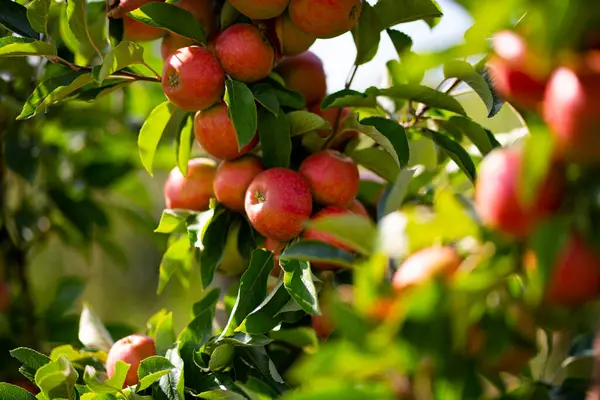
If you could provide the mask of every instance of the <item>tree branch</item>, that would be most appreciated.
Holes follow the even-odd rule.
[[[118,71],[111,75],[111,77],[122,77],[133,78],[134,80],[154,82],[161,82],[161,78],[157,75],[156,77],[140,75],[131,72],[125,71]],[[60,64],[64,65],[77,72],[92,72],[92,67],[80,66],[72,63],[60,57],[55,56],[47,57],[49,61]]]

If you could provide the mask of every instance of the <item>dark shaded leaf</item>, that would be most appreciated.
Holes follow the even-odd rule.
[[[281,167],[285,168],[289,167],[292,148],[290,133],[290,126],[287,116],[280,110],[277,116],[263,108],[260,108],[258,115],[258,130],[262,151],[262,158],[265,168]]]

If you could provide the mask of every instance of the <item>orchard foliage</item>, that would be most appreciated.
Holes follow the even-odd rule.
[[[434,29],[443,14],[434,0],[312,0],[48,1],[0,0],[1,125],[3,129],[1,244],[6,264],[0,294],[0,310],[20,345],[9,352],[24,380],[0,384],[1,399],[71,399],[475,399],[584,398],[591,382],[595,354],[591,350],[600,294],[599,163],[600,13],[593,1],[457,1],[475,20],[461,44],[429,53],[414,53],[412,39],[402,31],[403,22],[422,21]],[[133,205],[140,189],[117,184],[140,165],[152,176],[165,151],[174,152],[164,188],[165,208],[153,231],[168,238],[156,286],[159,295],[175,278],[189,287],[192,271],[199,271],[201,299],[194,305],[186,327],[177,333],[171,313],[161,309],[137,335],[120,326],[105,326],[90,306],[84,304],[78,324],[68,312],[84,290],[84,281],[65,280],[47,311],[35,316],[25,273],[28,254],[50,231],[85,252],[93,236],[116,260],[123,259],[120,248],[105,235],[110,224],[106,209],[120,209],[149,234],[148,215]],[[322,60],[308,50],[315,40],[335,37],[351,31],[357,53],[344,90],[328,91]],[[358,91],[351,88],[357,69],[374,58],[384,34],[392,41],[398,57],[387,62],[387,84]],[[522,121],[523,130],[496,133],[468,115],[460,96],[466,90],[476,94],[490,119],[506,106]],[[139,86],[162,96],[138,127],[122,104],[147,101]],[[107,189],[122,191],[128,200],[119,204],[101,197]],[[230,276],[231,286],[216,284],[217,273]],[[440,75],[433,84],[423,79],[427,71]],[[137,131],[137,158],[126,150],[136,147],[131,131]],[[152,54],[159,38],[162,62]],[[65,136],[80,131],[77,142]]]

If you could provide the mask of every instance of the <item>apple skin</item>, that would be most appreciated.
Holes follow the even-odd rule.
[[[303,95],[307,106],[310,107],[320,102],[325,98],[327,90],[327,86],[325,73],[322,62],[313,52],[307,51],[296,56],[284,58],[277,66],[275,70],[283,79],[288,89],[296,91]]]
[[[445,247],[437,246],[423,249],[416,252],[409,256],[398,269],[394,275],[392,283],[394,289],[399,292],[403,291],[408,288],[420,285],[436,277],[441,276],[445,278],[450,278],[455,273],[462,263],[462,259],[453,248],[446,246]]]
[[[138,377],[137,372],[141,361],[156,354],[155,344],[153,339],[144,335],[134,334],[121,339],[113,344],[108,354],[107,359],[106,366],[108,377],[111,378],[116,371],[115,368],[117,360],[124,361],[130,365],[123,387],[135,385],[138,381]]]
[[[540,184],[538,191],[530,205],[523,205],[518,199],[518,189],[522,163],[523,151],[520,147],[509,147],[495,150],[488,154],[481,164],[475,188],[475,206],[483,223],[490,228],[496,229],[515,238],[526,238],[540,221],[557,210],[561,205],[564,193],[565,181],[562,166],[554,163],[550,168],[547,175]]]
[[[299,170],[300,174],[306,179],[317,203],[327,206],[332,205],[343,207],[347,207],[357,195],[359,186],[359,173],[357,165],[352,159],[335,150],[324,150],[313,154],[306,158],[302,163]]]
[[[229,161],[223,161],[217,169],[213,185],[215,196],[217,200],[231,210],[237,212],[244,212],[245,206],[245,193],[250,184],[255,177],[264,170],[261,159],[252,155],[245,155],[237,159]]]
[[[303,177],[297,172],[284,168],[272,168],[257,175],[246,191],[245,202],[245,210],[249,220],[254,228],[262,235],[278,241],[287,241],[299,235],[304,228],[304,224],[310,217],[312,209],[312,199],[310,189]]]
[[[371,218],[370,217],[365,207],[358,199],[353,199],[348,208],[352,213],[363,216],[367,218]]]
[[[209,209],[210,199],[213,195],[213,183],[216,172],[215,164],[212,160],[204,158],[195,158],[188,161],[188,172],[186,177],[184,177],[178,167],[172,169],[165,183],[164,190],[165,201],[167,209],[185,209],[199,211],[205,211]]]
[[[491,57],[487,64],[494,88],[503,97],[511,103],[532,110],[537,110],[544,97],[544,93],[548,78],[548,73],[542,61],[529,49],[524,39],[514,32],[506,30],[496,34],[493,39],[493,46],[495,54]]]
[[[338,114],[340,114],[339,123],[337,127],[338,128],[335,133],[339,132],[343,127],[347,118],[352,114],[351,110],[346,107],[341,108],[341,112],[339,108],[328,108],[324,110],[320,110],[320,104],[313,104],[309,109],[309,111],[316,114],[320,116],[328,122],[331,127],[331,131],[329,130],[322,130],[316,131],[320,137],[325,137],[329,136],[336,127],[335,125]]]
[[[0,314],[8,312],[11,306],[12,302],[12,297],[9,285],[5,282],[0,282]]]
[[[123,36],[124,40],[136,42],[142,42],[155,40],[160,38],[164,36],[166,32],[163,29],[147,25],[132,18],[127,15],[123,15]]]
[[[555,138],[559,154],[571,161],[584,164],[596,163],[600,162],[600,137],[597,133],[600,128],[600,99],[597,95],[600,91],[600,50],[586,55],[583,60],[584,65],[573,68],[561,67],[556,69],[550,79],[544,96],[543,113],[544,118]]]
[[[206,35],[209,39],[213,35],[216,27],[213,9],[212,0],[181,0],[176,3],[172,3],[190,12],[203,26]],[[188,38],[172,33],[167,33],[164,37],[161,44],[161,55],[164,61],[173,53],[177,50],[184,47],[192,46],[195,42],[193,39]]]
[[[295,26],[292,23],[288,13],[283,13],[276,18],[275,25],[275,32],[280,45],[280,50],[283,56],[294,56],[302,53],[308,50],[312,44],[316,41],[316,37],[302,31]]]
[[[249,18],[259,20],[264,20],[276,17],[284,13],[290,0],[231,0],[229,3],[241,13]]]
[[[282,269],[279,262],[279,256],[284,249],[288,243],[278,241],[272,238],[266,237],[264,243],[264,248],[269,251],[273,252],[274,267],[270,275],[278,277]]]
[[[240,24],[230,26],[217,36],[215,43],[215,52],[223,68],[228,75],[237,80],[248,83],[254,82],[262,79],[268,76],[273,67],[274,61],[274,50],[272,46],[256,26],[249,24]]]
[[[196,139],[202,148],[204,150],[213,157],[224,160],[232,160],[241,156],[249,152],[255,147],[258,142],[258,136],[256,132],[251,142],[240,150],[238,149],[237,134],[233,123],[228,114],[228,106],[224,103],[220,103],[208,109],[196,113],[194,120],[194,132]]]
[[[330,319],[324,314],[319,316],[316,315],[311,317],[312,324],[315,331],[318,337],[322,340],[326,340],[331,334],[335,329],[335,327]]]
[[[574,232],[569,237],[557,257],[549,280],[545,289],[545,304],[568,307],[577,307],[600,297],[600,251],[588,244],[580,233]],[[531,251],[527,251],[524,257],[524,264],[528,273],[536,273],[537,269],[536,255]]]
[[[192,39],[186,38],[179,35],[169,33],[163,37],[161,44],[161,57],[166,61],[170,55],[179,49],[185,47],[192,46],[194,42]]]
[[[360,17],[362,5],[360,0],[291,0],[288,10],[292,21],[295,26],[304,32],[315,36],[319,38],[333,38],[351,30],[355,27]]]
[[[189,46],[177,50],[168,57],[163,68],[162,81],[162,87],[165,94],[170,101],[178,107],[186,111],[195,111],[204,110],[220,102],[224,93],[225,83],[225,74],[219,62],[212,52],[200,46]]]

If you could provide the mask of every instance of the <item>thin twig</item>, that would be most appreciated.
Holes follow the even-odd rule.
[[[162,80],[162,78],[160,74],[158,74],[156,70],[151,67],[148,63],[144,62],[143,65],[149,69],[159,80]]]
[[[358,67],[358,65],[353,65],[353,66],[350,72],[349,77],[346,82],[345,87],[347,89],[349,89],[356,75]]]
[[[101,52],[93,40],[89,31],[87,22],[84,17],[84,28],[89,41],[101,60],[103,61],[103,56]]]
[[[430,109],[430,106],[426,105],[422,105],[419,109],[415,114],[415,121],[418,121],[419,119],[424,113]],[[459,85],[462,81],[456,78],[454,78],[454,80],[452,84],[445,90],[444,89],[444,93],[448,94],[449,93]]]
[[[328,149],[332,142],[337,136],[340,123],[341,116],[343,108],[339,108],[333,126],[332,125],[333,132],[323,145],[323,149]],[[353,65],[349,74],[349,76],[345,84],[345,89],[349,89],[357,73],[358,65]]]
[[[114,73],[109,77],[120,78],[133,78],[140,81],[161,82],[160,76],[155,77],[140,75],[131,72],[125,71],[119,71]],[[72,63],[60,57],[56,56],[50,56],[46,58],[54,63],[62,64],[68,67],[77,72],[92,72],[92,67],[80,66]]]

